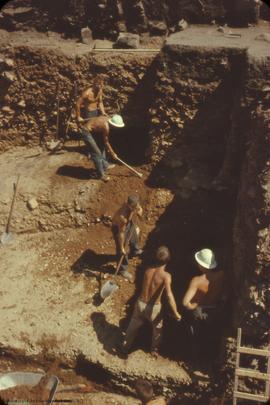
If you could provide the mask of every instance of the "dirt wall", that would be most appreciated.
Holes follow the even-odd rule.
[[[269,217],[270,203],[269,186],[270,182],[269,153],[270,140],[269,135],[270,121],[269,108],[270,104],[269,91],[264,93],[259,91],[266,89],[265,84],[269,78],[269,68],[265,63],[249,66],[247,93],[254,96],[257,87],[257,95],[251,104],[251,119],[246,146],[245,158],[241,173],[241,184],[238,196],[237,212],[234,227],[234,257],[233,270],[234,280],[233,284],[236,306],[234,316],[234,324],[243,328],[243,333],[251,343],[258,344],[268,343],[269,315],[268,311],[269,305],[269,263],[270,255],[269,232]]]
[[[31,144],[40,142],[56,135],[57,109],[57,95],[59,91],[60,111],[60,120],[59,137],[63,136],[65,129],[65,124],[74,104],[74,84],[77,83],[78,94],[89,85],[97,74],[102,74],[105,79],[106,87],[104,98],[105,109],[108,114],[121,111],[126,120],[126,128],[134,127],[138,128],[145,127],[145,119],[152,94],[148,89],[151,84],[151,66],[156,54],[147,54],[140,56],[112,54],[78,56],[75,60],[59,52],[37,49],[29,47],[17,47],[9,49],[1,46],[0,53],[1,82],[0,101],[2,107],[0,114],[0,129],[2,134],[0,142],[0,150],[15,144]],[[138,130],[137,137],[144,132]]]

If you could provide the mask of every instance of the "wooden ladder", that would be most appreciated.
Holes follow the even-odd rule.
[[[238,327],[237,334],[237,343],[236,360],[235,377],[234,384],[233,401],[233,405],[237,405],[237,399],[245,399],[253,401],[262,402],[266,403],[270,397],[270,343],[267,349],[258,349],[247,347],[241,346],[242,329]],[[239,377],[247,377],[255,379],[264,380],[266,384],[265,387],[265,394],[254,394],[238,391]],[[240,367],[240,354],[247,354],[255,356],[262,356],[267,358],[267,372],[265,373],[256,370],[245,368]]]

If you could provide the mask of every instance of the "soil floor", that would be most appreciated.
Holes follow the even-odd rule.
[[[116,166],[111,172],[111,179],[107,184],[89,177],[93,166],[86,156],[78,152],[64,151],[56,156],[43,151],[38,147],[30,149],[18,147],[3,153],[0,157],[0,171],[6,175],[1,177],[1,219],[3,232],[10,205],[12,194],[12,184],[18,174],[22,175],[19,181],[17,199],[11,227],[12,239],[9,243],[1,246],[1,262],[2,280],[1,284],[0,339],[2,349],[14,353],[18,352],[29,358],[40,359],[41,365],[45,358],[57,359],[67,364],[78,365],[80,359],[100,367],[111,375],[122,375],[123,380],[146,376],[151,379],[158,380],[166,387],[166,382],[173,380],[176,384],[189,384],[190,378],[186,371],[176,362],[160,357],[158,361],[140,347],[126,358],[118,350],[123,330],[126,326],[134,298],[136,283],[128,282],[120,276],[115,277],[119,288],[117,292],[104,302],[100,304],[99,295],[100,284],[110,278],[115,265],[114,252],[114,244],[109,225],[100,221],[101,215],[111,216],[130,194],[135,192],[140,195],[146,218],[141,225],[142,235],[142,245],[172,197],[171,192],[167,190],[148,188],[141,179],[135,176],[122,166]],[[51,231],[43,232],[34,226],[40,223],[43,214],[42,207],[49,201],[62,207],[71,202],[81,195],[86,195],[86,213],[82,214],[94,219],[89,221],[86,226],[68,226],[61,228],[62,219],[52,213],[51,220],[55,229]],[[34,211],[26,207],[29,196],[35,197],[40,204]],[[139,259],[133,259],[130,270],[135,280],[138,271]],[[147,166],[137,167],[147,179],[148,170]],[[59,174],[59,167],[70,167],[65,175]],[[28,222],[32,224],[30,228],[24,225]],[[96,381],[95,372],[91,377]],[[164,204],[159,204],[162,197]]]

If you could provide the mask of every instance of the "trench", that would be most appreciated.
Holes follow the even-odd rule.
[[[228,276],[230,290],[233,295],[233,267],[234,259],[237,255],[234,244],[234,227],[238,210],[239,192],[243,178],[243,163],[245,159],[247,135],[250,123],[250,109],[241,106],[245,83],[247,64],[245,53],[241,51],[221,50],[212,51],[206,56],[196,50],[182,50],[179,55],[174,49],[166,49],[155,59],[140,62],[129,59],[132,65],[133,88],[125,91],[125,97],[121,98],[121,81],[119,72],[111,78],[103,63],[99,67],[100,71],[108,77],[109,88],[107,102],[113,102],[116,93],[112,89],[117,83],[120,102],[127,126],[120,132],[111,132],[112,143],[123,159],[138,168],[147,167],[149,175],[144,184],[151,189],[163,188],[168,190],[173,194],[173,198],[157,221],[154,228],[147,237],[144,248],[145,252],[140,266],[142,270],[151,263],[155,249],[162,244],[168,246],[172,254],[170,268],[173,278],[173,288],[180,310],[184,313],[181,301],[190,279],[196,272],[193,256],[196,251],[210,246],[216,253],[218,263]],[[164,337],[161,349],[161,355],[172,360],[182,361],[188,365],[193,361],[189,343],[190,335],[186,322],[178,324],[166,315],[164,329]],[[202,342],[203,349],[199,366],[203,370],[210,358],[213,363],[218,358],[224,361],[224,339],[231,331],[235,314],[234,304],[235,297],[230,295],[226,318],[222,319],[218,332],[215,325],[209,329]],[[86,376],[96,383],[106,387],[111,379],[116,379],[102,365],[92,364],[82,357],[78,357],[74,370],[75,374]],[[149,350],[150,329],[146,325],[139,334],[134,347]],[[82,67],[86,76],[87,66],[94,62],[85,58],[80,66],[68,61],[67,65],[68,76],[72,76],[78,67]],[[130,306],[129,315],[140,290],[142,272],[138,272],[135,286],[135,293],[128,302]],[[135,81],[136,71],[143,70],[143,79]],[[200,65],[207,60],[208,70],[202,73]],[[175,89],[173,94],[164,91],[164,84]],[[180,127],[174,124],[179,116],[184,124]],[[186,80],[190,80],[190,95],[186,88]],[[184,107],[189,109],[193,119],[187,118],[187,113]],[[84,147],[79,146],[77,150],[81,153],[85,153]],[[195,63],[189,73],[190,60]],[[123,58],[120,74],[126,62]],[[151,206],[155,207],[155,202],[147,201]],[[221,179],[221,183],[215,183],[216,179]],[[32,138],[33,144],[38,140]],[[68,70],[72,65],[72,73]],[[32,73],[28,73],[27,81]],[[127,384],[130,378],[126,376]],[[208,81],[212,84],[207,86]]]

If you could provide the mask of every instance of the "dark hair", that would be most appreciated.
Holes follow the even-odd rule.
[[[130,195],[127,200],[127,202],[131,207],[135,207],[139,202],[139,196],[137,195]]]
[[[138,379],[135,384],[135,387],[138,397],[145,403],[150,400],[151,400],[154,394],[153,388],[151,383],[147,381],[142,379]]]
[[[158,264],[163,265],[168,263],[170,259],[170,253],[169,249],[165,246],[162,246],[158,248],[156,253],[156,257]]]
[[[104,80],[102,76],[96,76],[93,80],[93,84],[97,86],[104,82]]]

